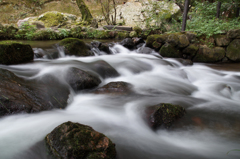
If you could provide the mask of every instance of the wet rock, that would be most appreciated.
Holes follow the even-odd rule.
[[[86,89],[92,89],[98,86],[101,82],[101,81],[97,76],[90,73],[91,72],[86,72],[80,69],[72,67],[67,72],[66,76],[66,80],[73,89],[74,91],[78,91]]]
[[[240,29],[236,29],[232,30],[229,30],[227,34],[227,38],[233,39],[236,38],[240,38]]]
[[[215,35],[214,38],[216,42],[216,45],[219,46],[228,46],[230,42],[230,41],[229,37],[228,39],[226,35]]]
[[[132,38],[134,45],[136,46],[142,43],[145,43],[145,41],[141,38],[134,37],[136,38]]]
[[[177,58],[182,58],[182,54],[180,52],[174,45],[167,43],[165,43],[161,48],[159,52],[160,55],[164,57]]]
[[[160,104],[148,107],[147,108],[145,111],[146,115],[146,118],[148,123],[151,128],[156,129],[162,126],[162,127],[169,128],[173,125],[175,121],[184,116],[185,112],[185,109],[182,107],[177,105],[173,105],[168,103],[162,103]]]
[[[67,55],[84,56],[82,57],[87,56],[94,56],[94,55],[91,51],[89,46],[85,44],[82,40],[75,38],[67,38],[60,41],[59,45],[64,47],[65,53]]]
[[[132,85],[126,82],[118,81],[120,82],[111,82],[95,90],[93,93],[98,94],[103,94],[118,95],[127,95],[131,93],[132,93]]]
[[[93,71],[97,72],[101,77],[105,79],[105,78],[114,77],[118,77],[119,75],[119,73],[110,65],[105,61],[101,60],[93,62],[92,62],[90,66],[91,66]]]
[[[12,114],[25,113],[33,113],[51,109],[58,108],[62,109],[66,107],[68,98],[69,92],[68,86],[65,85],[58,80],[54,77],[50,75],[47,75],[40,79],[32,80],[25,80],[18,77],[8,70],[0,69],[0,93],[1,91],[0,100],[0,116]]]
[[[1,41],[0,44],[0,64],[10,65],[11,64],[17,64],[29,62],[33,60],[34,54],[34,53],[30,45],[26,44],[23,44],[11,41]]]
[[[132,39],[131,38],[127,38],[123,40],[120,42],[120,45],[122,45],[127,48],[131,50],[132,50],[136,47],[135,46]]]
[[[240,46],[240,39],[236,39],[234,40],[228,45],[226,55],[230,60],[238,62],[240,61],[240,52],[239,54]]]
[[[200,46],[198,51],[196,55],[193,60],[193,62],[217,62],[222,60],[225,56],[225,49],[221,47],[210,48],[204,45],[202,46]]]
[[[115,144],[107,137],[103,134],[96,131],[91,127],[86,125],[84,125],[77,123],[73,123],[69,121],[67,122],[62,124],[57,127],[50,133],[45,137],[45,141],[50,152],[51,156],[53,156],[53,158],[70,159],[114,159],[116,156]]]
[[[112,54],[112,51],[110,50],[108,45],[100,42],[98,41],[94,41],[92,42],[91,43],[92,47],[99,49],[99,50],[104,52],[108,54]]]

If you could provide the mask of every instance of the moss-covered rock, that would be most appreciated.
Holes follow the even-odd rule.
[[[19,29],[15,27],[12,25],[7,25],[5,26],[0,28],[0,40],[15,39],[15,36],[18,30]]]
[[[33,60],[34,54],[32,49],[30,45],[26,44],[23,44],[11,41],[1,41],[0,44],[0,64],[4,64],[8,65],[13,64],[17,64],[29,62]]]
[[[151,128],[156,129],[162,126],[166,128],[170,128],[174,123],[177,120],[184,116],[185,112],[185,109],[182,107],[177,105],[173,105],[168,103],[162,103],[160,104],[148,107],[147,108],[145,112],[146,112],[146,118],[148,123]]]
[[[153,43],[154,42],[160,37],[162,36],[160,35],[154,34],[156,35],[149,35],[147,38],[146,42],[146,46],[151,48],[154,46],[152,45]],[[160,41],[160,43],[161,43],[161,42]]]
[[[188,38],[189,42],[193,43],[194,42],[195,42],[197,35],[197,33],[188,31],[187,33],[186,31],[186,35]]]
[[[189,41],[186,35],[182,34],[180,35],[178,35],[178,39],[179,39],[178,43],[178,47],[183,48],[188,46],[189,45]]]
[[[116,33],[118,34],[114,37],[117,39],[124,39],[129,37],[129,33],[125,31],[121,32],[120,31]]]
[[[216,44],[216,45],[221,47],[222,46],[228,46],[230,42],[230,41],[229,37],[228,39],[226,35],[215,35],[214,37]]]
[[[50,27],[57,26],[64,22],[67,19],[64,19],[64,17],[62,13],[54,11],[50,11],[52,12],[47,12],[39,16],[38,20],[42,21],[45,25],[46,27]]]
[[[196,55],[193,60],[195,62],[204,62],[208,63],[221,61],[225,56],[225,49],[221,47],[210,48],[204,45],[202,46],[200,46],[198,51]]]
[[[182,58],[182,54],[174,45],[167,43],[165,43],[161,48],[159,52],[160,55],[164,57],[177,58]]]
[[[51,155],[53,158],[70,159],[114,159],[116,156],[115,144],[108,138],[103,134],[96,131],[91,127],[86,125],[78,124],[80,123],[73,123],[69,121],[67,122],[62,124],[57,127],[50,133],[45,137],[45,141],[47,145]]]
[[[87,46],[82,40],[75,38],[67,38],[60,41],[59,45],[64,47],[65,53],[67,55],[84,56],[82,57],[87,56],[93,56],[95,55],[91,52],[90,47]]]
[[[239,63],[240,59],[240,39],[236,39],[234,40],[228,45],[226,55],[229,59],[233,61],[238,61]]]
[[[138,37],[138,35],[136,31],[131,31],[129,35],[131,38],[136,37]]]
[[[43,30],[39,30],[34,33],[32,39],[35,40],[56,40],[61,38],[59,34],[51,29],[45,29]]]
[[[196,54],[198,50],[199,49],[197,45],[191,44],[182,51],[183,55],[184,56],[189,59],[192,59]]]
[[[133,31],[134,31],[138,34],[136,35],[140,35],[142,33],[142,29],[140,27],[136,26],[134,28],[133,26]]]
[[[118,82],[111,82],[99,88],[94,91],[95,94],[101,94],[118,95],[128,95],[132,93],[132,85],[128,83],[120,81]]]
[[[166,42],[167,42],[173,46],[177,46],[179,42],[179,40],[178,35],[174,34],[170,34],[167,39]]]
[[[227,36],[227,38],[233,39],[236,38],[240,38],[240,29],[236,29],[228,31]]]

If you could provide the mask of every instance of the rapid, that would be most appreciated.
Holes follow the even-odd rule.
[[[85,91],[75,93],[72,89],[66,109],[56,109],[33,114],[24,114],[12,115],[0,118],[0,159],[48,159],[43,141],[45,136],[49,133],[57,126],[64,122],[70,121],[88,125],[110,138],[116,145],[117,155],[117,159],[227,159],[240,159],[240,151],[232,151],[227,154],[228,151],[240,148],[240,70],[233,70],[215,69],[204,64],[195,63],[189,66],[184,65],[176,59],[162,58],[154,51],[150,54],[143,54],[138,50],[131,51],[116,43],[111,49],[114,54],[106,56],[104,52],[95,51],[96,56],[86,57],[65,56],[63,50],[57,49],[61,58],[55,59],[38,58],[32,63],[8,66],[0,65],[0,68],[8,69],[20,77],[27,79],[37,79],[49,73],[55,76],[65,84],[64,75],[67,69],[71,67],[76,67],[97,74],[91,64],[95,61],[102,60],[107,62],[119,72],[120,76],[112,78],[102,79],[101,86],[114,81],[122,81],[127,82],[133,85],[133,89],[136,95],[124,96],[115,96],[93,94]],[[146,107],[160,103],[170,103],[180,105],[186,109],[186,114],[183,118],[178,120],[169,130],[161,129],[154,131],[150,128],[144,119],[144,115]]]

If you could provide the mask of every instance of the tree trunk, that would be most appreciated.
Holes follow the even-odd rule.
[[[85,4],[83,0],[76,0],[78,6],[82,15],[82,19],[83,21],[87,21],[88,23],[92,23],[91,22],[93,18],[88,8]]]
[[[188,10],[189,4],[189,0],[185,0],[184,10],[183,17],[182,27],[182,31],[185,31],[186,27],[186,25]]]
[[[220,16],[221,3],[222,2],[218,1],[217,8],[217,13],[216,18],[219,18]]]
[[[240,17],[239,16],[240,7],[237,7],[236,13],[236,17]]]

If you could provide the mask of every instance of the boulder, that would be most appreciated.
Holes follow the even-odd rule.
[[[240,39],[236,39],[234,40],[228,45],[226,55],[230,60],[238,62],[240,61]]]
[[[194,42],[195,42],[197,35],[197,33],[188,31],[187,33],[186,31],[186,35],[188,38],[189,42],[193,43]]]
[[[50,133],[45,137],[45,142],[52,157],[58,159],[112,159],[116,158],[116,154],[115,145],[110,139],[103,134],[96,131],[91,127],[86,125],[84,125],[77,123],[73,123],[69,121],[58,126]]]
[[[120,46],[121,45],[131,50],[132,50],[136,47],[135,46],[132,39],[131,38],[127,38],[123,40],[120,42]]]
[[[164,57],[177,58],[182,58],[182,54],[174,45],[167,43],[165,43],[161,48],[159,52],[160,55]]]
[[[191,44],[182,51],[183,55],[184,58],[191,59],[195,56],[199,48],[197,48],[199,47],[193,44]]]
[[[233,39],[238,38],[240,38],[240,29],[236,29],[232,30],[229,30],[227,34],[227,38]]]
[[[32,39],[35,40],[55,40],[60,39],[60,37],[58,33],[51,29],[42,29],[44,30],[39,30],[34,33]]]
[[[108,54],[112,54],[112,51],[110,50],[108,45],[100,42],[98,41],[95,41],[91,42],[92,47],[95,48],[99,49],[99,50],[104,52]]]
[[[95,90],[93,93],[97,94],[101,94],[118,95],[128,95],[132,93],[132,85],[126,82],[118,81],[120,82],[111,82]]]
[[[33,61],[34,53],[30,45],[26,44],[23,44],[11,41],[1,41],[0,44],[0,64],[10,65],[11,64],[17,64],[29,62]]]
[[[174,34],[170,34],[167,39],[166,42],[167,42],[173,46],[174,46],[174,47],[178,45],[179,41],[178,35]]]
[[[167,103],[163,103],[147,107],[146,111],[145,109],[146,116],[145,117],[147,121],[147,122],[152,129],[156,129],[160,127],[161,126],[165,128],[170,128],[174,123],[177,120],[184,116],[185,112],[186,112],[184,108],[180,106]]]
[[[204,45],[202,46],[200,46],[198,51],[196,55],[193,60],[193,62],[204,62],[208,63],[221,61],[225,56],[225,49],[221,47],[210,48]]]
[[[92,89],[98,86],[101,82],[101,81],[97,76],[90,73],[91,72],[86,72],[80,69],[73,67],[67,71],[66,77],[65,77],[68,84],[72,87],[74,91],[78,91],[86,89]]]
[[[142,38],[133,37],[135,38],[132,38],[134,45],[136,46],[142,43],[146,43],[145,42]]]
[[[61,40],[59,44],[59,45],[64,47],[65,53],[67,55],[72,55],[85,57],[83,56],[93,56],[95,55],[91,52],[90,47],[85,44],[82,40],[75,38],[68,38]]]
[[[131,38],[136,37],[138,37],[138,35],[136,31],[131,31],[129,35]]]
[[[100,60],[93,62],[89,65],[93,68],[90,68],[97,73],[103,78],[106,79],[104,78],[109,78],[118,77],[119,75],[119,73],[110,65],[105,61],[101,60]]]
[[[0,69],[0,81],[1,79],[0,86],[1,93],[0,100],[0,116],[12,114],[23,113],[33,113],[51,109],[58,108],[62,109],[66,107],[68,98],[69,92],[68,86],[65,85],[58,80],[54,77],[50,75],[46,75],[40,79],[30,80],[26,80],[16,76],[16,75],[9,71],[4,69]]]
[[[220,47],[224,46],[228,46],[230,42],[230,41],[229,37],[228,39],[226,35],[215,35],[214,38],[217,46],[221,46]]]
[[[189,45],[189,41],[186,35],[182,34],[180,35],[178,35],[178,40],[179,38],[178,44],[177,44],[179,48],[184,48],[188,46]]]

